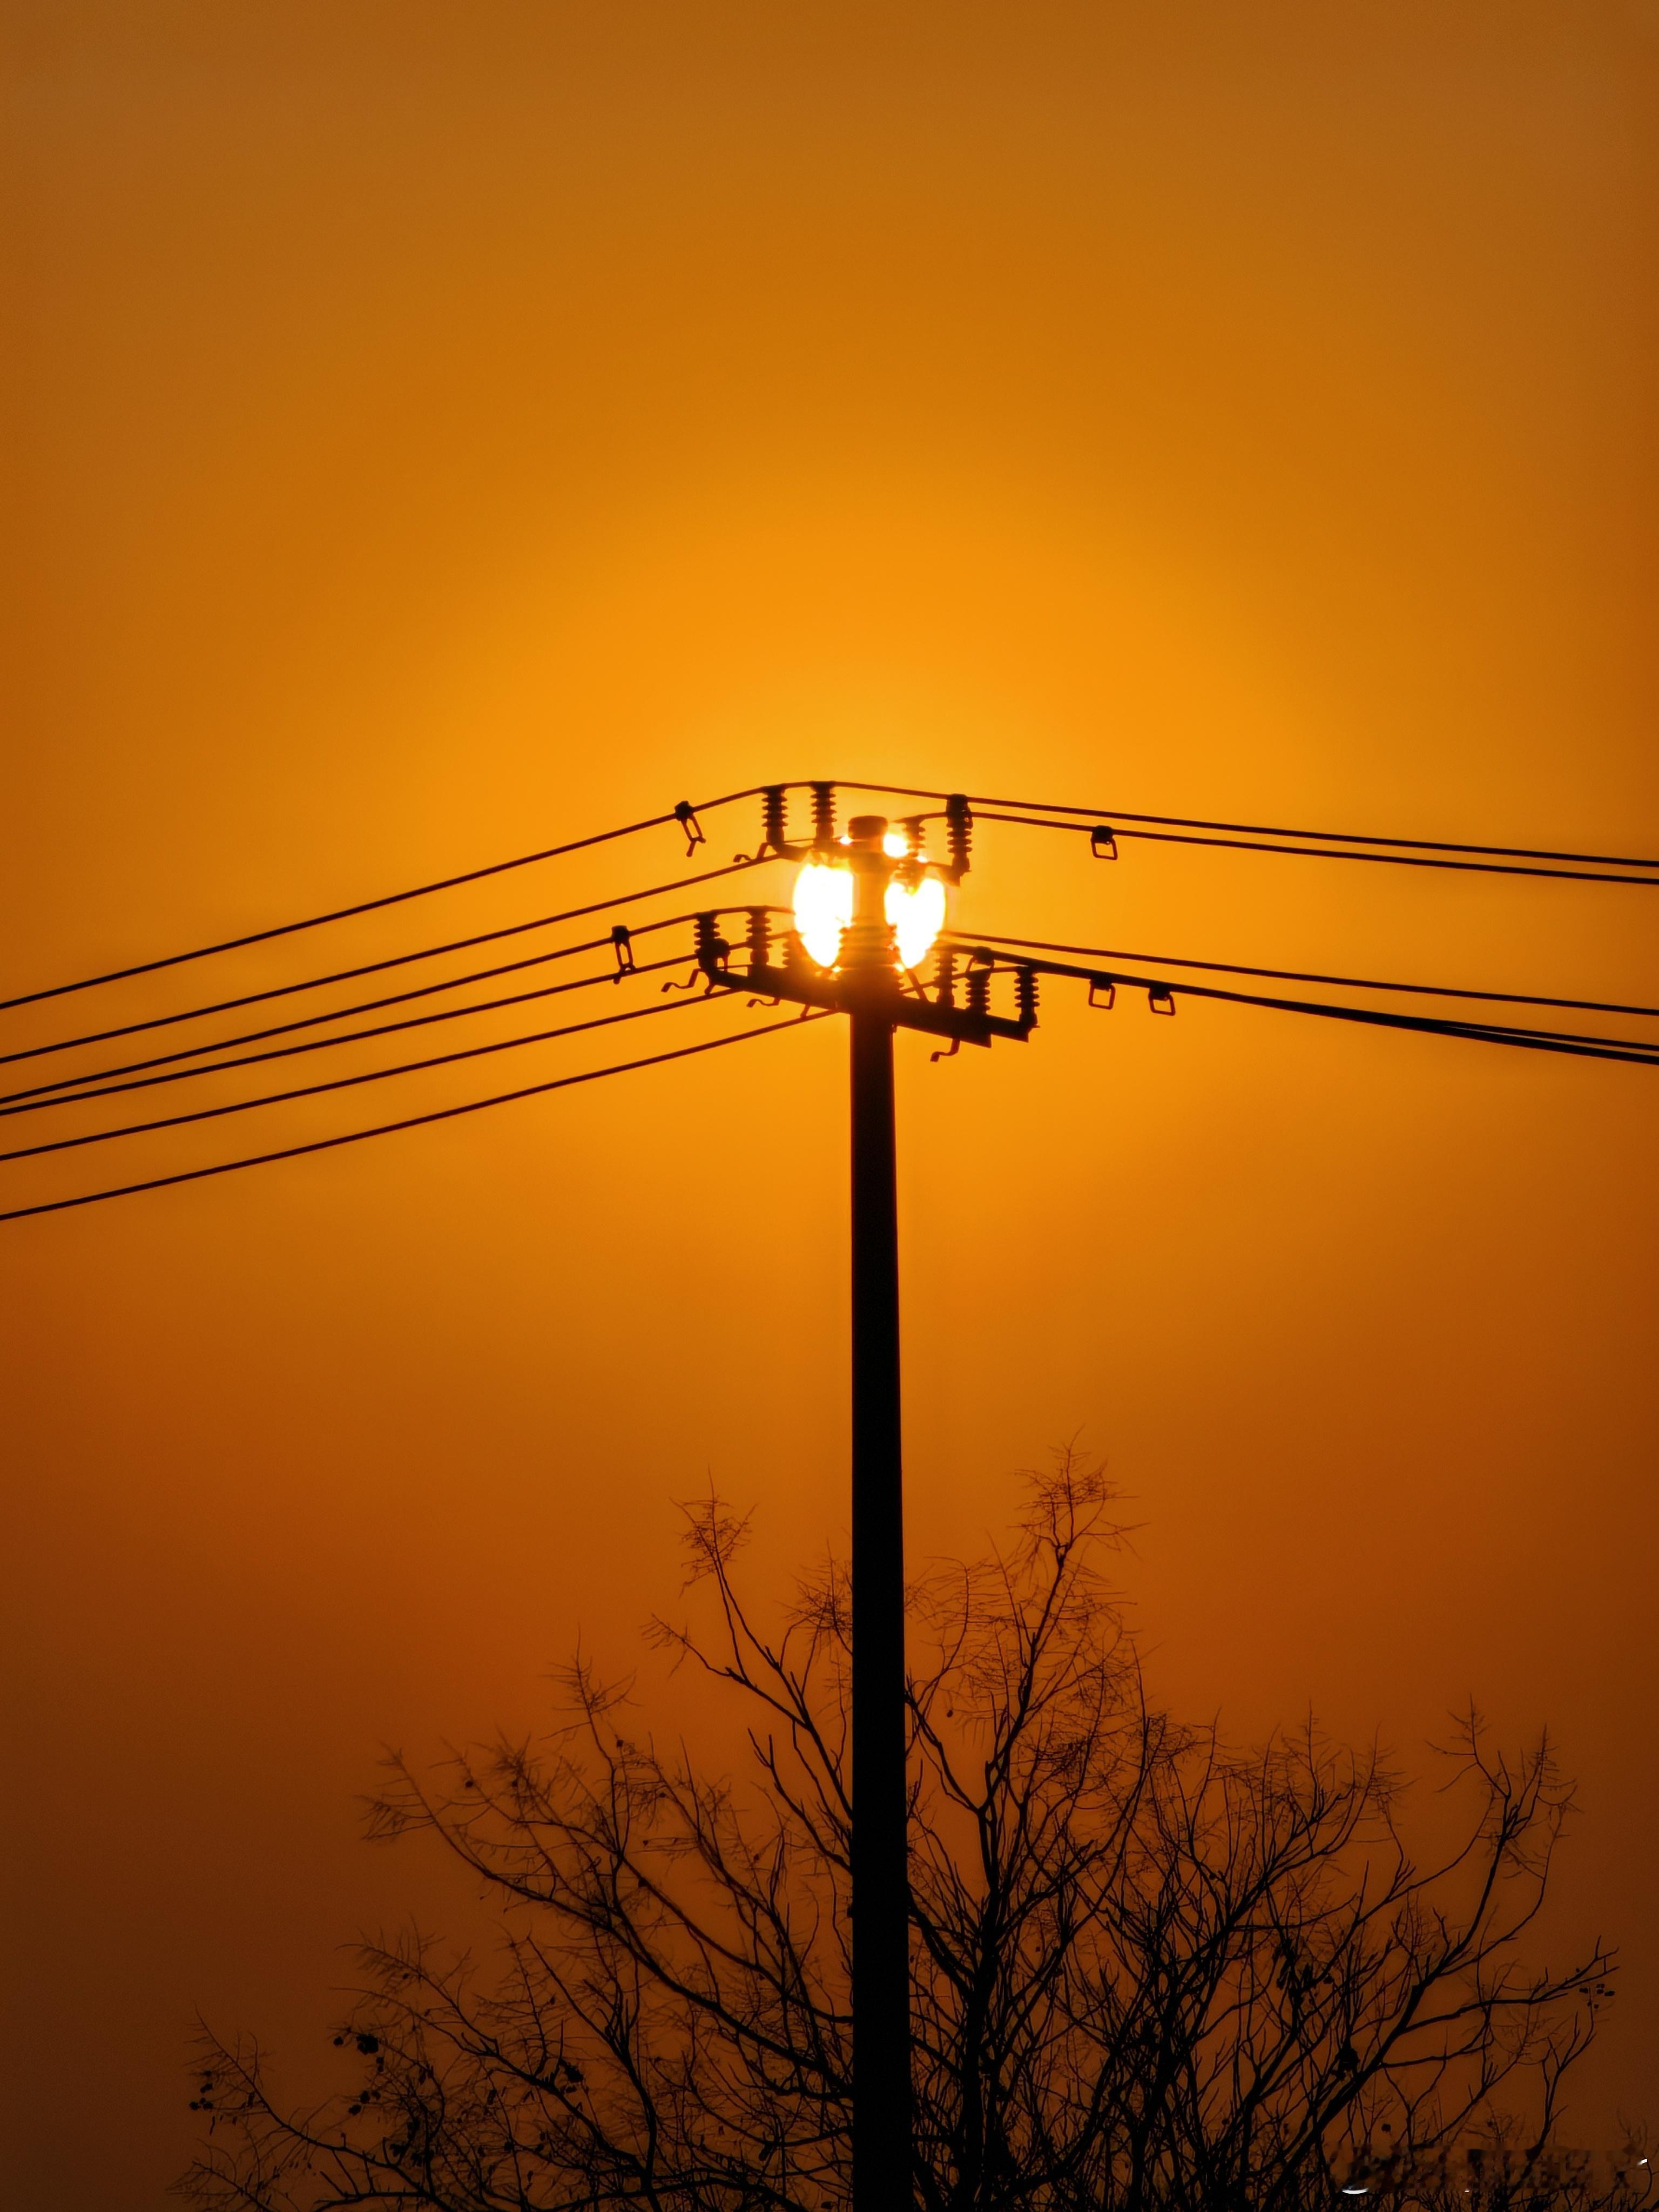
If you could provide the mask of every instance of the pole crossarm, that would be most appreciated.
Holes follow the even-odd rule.
[[[747,963],[739,968],[730,965],[733,948],[719,933],[713,914],[698,917],[697,964],[711,987],[849,1015],[870,1006],[872,977],[866,970],[854,977],[814,968],[796,956],[795,939],[790,939],[782,964],[770,958],[765,910],[751,909]],[[1027,1042],[1036,1024],[1035,963],[996,963],[1013,966],[1019,994],[1019,1012],[1012,1017],[994,1014],[974,1001],[981,996],[980,978],[988,982],[991,962],[967,976],[970,1003],[956,1005],[954,962],[942,961],[937,996],[930,998],[916,986],[911,993],[902,988],[898,969],[893,971],[890,988],[881,991],[882,1010],[893,1025],[914,1030],[951,1042],[989,1048],[994,1039]]]
[[[783,783],[762,787],[763,814],[761,836],[755,858],[769,857],[800,861],[813,858],[834,858],[848,840],[836,838],[836,786],[833,781],[812,781],[805,787],[810,793],[812,821],[810,838],[790,837],[787,819],[789,791],[801,787]],[[966,797],[959,793],[937,794],[919,792],[902,795],[944,798],[943,810],[906,817],[907,825],[920,836],[921,825],[928,818],[943,818],[949,852],[948,859],[934,864],[939,873],[950,883],[959,883],[969,869],[973,817]],[[889,791],[894,787],[860,787]]]

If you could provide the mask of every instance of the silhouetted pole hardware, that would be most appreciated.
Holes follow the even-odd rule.
[[[794,929],[775,963],[769,909],[752,908],[742,966],[708,915],[699,924],[699,960],[711,988],[738,989],[848,1014],[851,1037],[853,1692],[852,1838],[854,2100],[853,2191],[855,2212],[908,2212],[914,2200],[910,2067],[902,1484],[893,1042],[896,1027],[912,1027],[958,1045],[1027,1036],[1036,1021],[1035,982],[1020,975],[1016,1018],[990,1014],[988,966],[969,969],[966,1006],[957,1006],[949,955],[943,957],[937,997],[926,999],[909,977],[944,918],[943,880],[957,880],[967,866],[966,803],[950,802],[951,865],[929,870],[921,856],[918,824],[894,831],[881,816],[856,816],[836,840],[829,787],[814,788],[817,840],[806,848],[784,842],[782,792],[767,793],[767,843],[776,853],[802,853]]]

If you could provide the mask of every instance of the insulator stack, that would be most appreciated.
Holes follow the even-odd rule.
[[[695,917],[696,957],[699,967],[707,971],[722,969],[730,951],[729,943],[719,933],[714,914],[702,912]]]
[[[969,968],[966,977],[967,1008],[971,1014],[984,1016],[988,1014],[990,986],[993,970],[988,967],[973,965]]]
[[[811,786],[811,795],[814,845],[825,848],[835,842],[835,786],[830,782],[815,782]]]
[[[763,793],[763,847],[781,855],[786,850],[786,787],[781,786],[766,787]]]
[[[948,872],[952,882],[959,881],[969,869],[972,817],[966,795],[952,793],[946,797],[945,811],[946,833],[950,856]]]
[[[936,973],[936,1003],[944,1006],[952,1006],[956,1004],[955,989],[955,953],[947,948],[938,954]]]
[[[757,907],[748,909],[749,931],[748,940],[749,963],[751,974],[770,965],[770,917],[767,908]]]
[[[1037,1018],[1038,980],[1035,969],[1021,965],[1016,971],[1017,1017],[1023,1028],[1029,1030],[1036,1025]]]

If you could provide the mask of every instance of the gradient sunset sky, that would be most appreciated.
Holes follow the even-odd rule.
[[[775,777],[867,778],[1116,808],[1659,854],[1656,350],[1659,297],[1659,6],[1652,0],[13,0],[5,45],[13,151],[8,434],[13,451],[0,996],[238,933]],[[538,1724],[574,1638],[618,1668],[678,1587],[674,1502],[714,1483],[757,1516],[754,1574],[781,1580],[846,1532],[845,1037],[830,1023],[797,1036],[254,1173],[1,1228],[9,1651],[7,2203],[35,2212],[157,2212],[192,2140],[184,2063],[191,2015],[258,2028],[296,2089],[320,2080],[350,1939],[411,1913],[453,1932],[465,1903],[429,1859],[356,1840],[378,1755]],[[1547,1723],[1583,1788],[1547,1946],[1600,1929],[1622,1947],[1625,1984],[1564,2133],[1608,2144],[1620,2112],[1659,2117],[1654,1589],[1658,1079],[1651,1073],[1189,1005],[1173,1023],[1050,993],[1035,1041],[933,1066],[920,1038],[899,1047],[912,1555],[978,1551],[1014,1508],[1017,1470],[1070,1437],[1105,1455],[1139,1532],[1121,1577],[1158,1693],[1243,1735],[1302,1717],[1391,1745],[1407,1770],[1472,1695],[1509,1741]],[[956,909],[963,928],[1274,964],[1659,1004],[1659,894],[1139,847],[1103,867],[1078,842],[987,827]],[[686,872],[667,831],[331,937],[343,962]],[[172,1136],[99,1149],[87,1185],[204,1157]],[[754,808],[710,821],[716,859],[758,836]],[[270,950],[235,969],[255,988],[311,956]],[[459,1077],[398,1090],[397,1111],[463,1096]],[[318,1104],[281,1127],[320,1135],[347,1109]],[[603,1051],[548,1047],[520,1081]],[[195,975],[122,1004],[182,1004]]]

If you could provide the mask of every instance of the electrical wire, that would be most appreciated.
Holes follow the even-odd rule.
[[[684,967],[693,957],[690,951],[623,970],[614,969],[469,1006],[442,1010],[337,1036],[304,1041],[225,1060],[210,1061],[84,1090],[25,1097],[21,1103],[0,1104],[0,1118],[76,1104],[111,1096],[176,1083],[198,1076],[228,1072],[290,1056],[313,1053],[336,1046],[353,1044],[425,1025],[453,1021],[472,1014],[492,1012],[577,990],[625,981],[631,976],[660,973],[665,969]]]
[[[64,1103],[76,1097],[104,1095],[82,1086],[103,1083],[106,1079],[136,1075],[149,1068],[172,1066],[179,1061],[195,1059],[205,1053],[228,1050],[331,1022],[345,1019],[561,960],[589,951],[612,949],[614,937],[587,940],[402,992],[312,1015],[231,1037],[223,1037],[137,1061],[64,1076],[9,1093],[0,1093],[0,1111],[21,1099],[48,1104]],[[632,927],[628,934],[630,945],[642,937],[696,920],[692,912]],[[678,964],[674,959],[646,969],[611,969],[588,981],[621,981],[629,972],[654,972],[659,966]],[[447,1018],[515,1001],[505,1000],[450,1010],[430,1019]],[[350,1039],[320,1039],[294,1049],[307,1050]],[[185,1067],[180,1074],[212,1071]],[[549,995],[551,992],[521,995]]]
[[[345,920],[641,833],[682,819],[678,809],[671,811],[542,850],[243,935],[1,1000],[0,1012],[147,974]],[[680,802],[693,817],[760,793],[759,786],[693,805]]]
[[[643,1018],[679,1012],[706,1002],[706,994],[661,1005],[649,1006],[561,1027],[302,1086],[289,1091],[228,1102],[142,1123],[119,1126],[0,1152],[1,1164],[191,1124],[350,1088]]]
[[[1312,840],[1328,844],[1359,844],[1431,853],[1474,854],[1494,859],[1537,860],[1603,867],[1659,869],[1659,859],[1493,846],[1338,831],[1303,830],[1273,825],[1231,823],[1114,810],[969,795],[970,806],[989,808],[1013,807],[1032,812],[1085,817],[1089,823],[1109,823],[1127,821],[1171,828],[1199,830],[1235,836]]]
[[[998,946],[1066,954],[1101,960],[1122,959],[1208,971],[1402,994],[1659,1018],[1659,1006],[1550,997],[1297,971],[1113,948],[1096,948],[1002,936],[966,937],[957,932],[943,933],[952,945]]]
[[[669,883],[659,884],[568,909],[329,973],[117,1027],[0,1054],[0,1066],[79,1048],[319,988],[570,921],[705,883],[720,880],[769,863],[769,856],[732,863]],[[333,1013],[314,1017],[318,1022],[337,1018]]]
[[[839,781],[832,782],[832,787],[839,792],[854,791],[884,796],[894,796],[945,800],[955,795],[946,791],[878,783]],[[811,787],[792,784],[782,787],[788,789]]]
[[[1323,857],[1364,858],[1516,874],[1570,875],[1576,880],[1626,882],[1659,880],[1659,860],[1583,854],[1223,822],[969,794],[968,802],[988,820],[1031,823],[1041,815],[1072,815],[1093,822],[1154,823],[1167,830],[1205,831],[1246,849],[1279,853],[1303,850],[1305,846],[1242,842],[1257,838],[1303,840],[1315,846],[1371,846],[1386,849],[1367,854],[1325,852]],[[285,923],[0,1000],[0,1012],[130,979],[389,908],[678,822],[754,797],[770,788],[811,788],[814,780],[838,789],[936,799],[951,796],[944,791],[828,779],[796,779],[777,786],[752,786],[582,838]],[[1565,869],[1492,867],[1485,862],[1529,860],[1571,864]],[[1644,869],[1656,872],[1653,877],[1584,873],[1586,868]],[[1486,860],[1430,860],[1427,855],[1478,854]],[[1159,842],[1209,843],[1216,838],[1164,836]],[[1120,834],[1148,838],[1155,833],[1144,828]],[[1066,828],[1083,825],[1054,821],[1039,826]]]
[[[790,1019],[594,1070],[591,1070],[361,1130],[130,1184],[0,1212],[0,1222],[66,1210],[282,1161],[455,1118],[523,1099],[790,1031],[829,1016],[810,1011]]]
[[[1102,817],[1101,826],[1109,826],[1115,838],[1299,857],[1323,858],[1434,870],[1659,888],[1659,872],[1650,876],[1538,866],[1508,861],[1451,859],[1424,853],[1352,849],[1328,845],[1279,843],[1259,839],[1121,827],[1121,818]],[[975,821],[1000,823],[1089,835],[1091,826],[1086,822],[1049,820],[1038,816],[980,811],[975,814]],[[1659,867],[1659,862],[1634,864]]]
[[[1225,990],[1216,987],[1173,981],[1164,977],[1133,975],[1112,969],[1085,969],[1052,962],[1008,960],[1003,965],[1088,982],[1146,989],[1173,1001],[1177,995],[1312,1017],[1607,1060],[1659,1066],[1659,1047],[1629,1039],[1603,1039],[1589,1035],[1461,1022],[1448,1018],[1410,1015],[1381,1009],[1345,1006]],[[987,957],[994,966],[997,958],[987,947]]]

